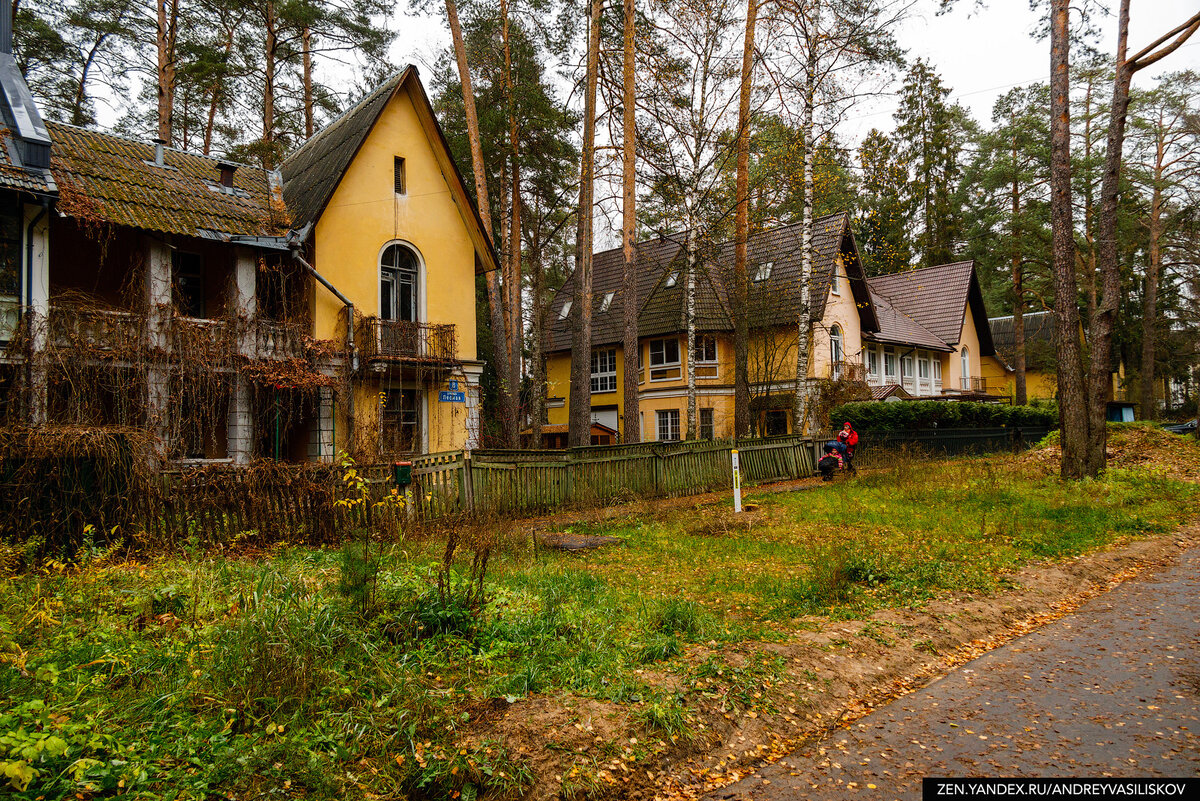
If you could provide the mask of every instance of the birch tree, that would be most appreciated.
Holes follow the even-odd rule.
[[[749,164],[751,113],[751,99],[753,84],[755,45],[759,0],[747,0],[747,5],[740,79],[737,136],[735,204],[736,208],[733,312],[735,329],[734,344],[734,432],[736,437],[749,437],[751,427],[749,369],[749,278],[747,265],[749,230]]]

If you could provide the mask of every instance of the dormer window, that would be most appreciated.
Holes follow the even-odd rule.
[[[611,307],[615,292],[610,291],[605,294],[602,299],[599,308],[599,312],[607,312]]]
[[[406,195],[406,190],[405,159],[396,155],[394,158],[394,190],[396,195]]]
[[[754,282],[762,282],[767,280],[770,278],[773,267],[773,262],[762,262],[757,265],[754,272],[753,279]]]
[[[572,300],[568,299],[564,304],[561,309],[559,313],[559,319],[564,320],[568,318],[572,305]]]
[[[665,282],[665,285],[667,288],[676,286],[679,276],[679,270],[672,270],[668,275]]]

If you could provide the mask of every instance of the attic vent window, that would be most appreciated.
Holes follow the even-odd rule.
[[[406,186],[405,159],[398,156],[394,158],[394,190],[397,195],[402,195],[406,194]]]
[[[572,300],[567,300],[564,304],[562,308],[559,313],[559,319],[564,320],[568,318],[571,308],[572,304]]]
[[[665,284],[666,287],[673,287],[677,284],[679,276],[679,270],[674,270],[669,273],[666,279]]]
[[[756,267],[753,278],[753,282],[760,282],[768,280],[770,278],[773,267],[773,262],[760,262]]]
[[[611,307],[615,292],[610,292],[606,293],[602,299],[599,309],[600,312],[607,312]]]

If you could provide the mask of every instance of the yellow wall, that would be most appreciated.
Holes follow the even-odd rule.
[[[1005,395],[1011,398],[1015,398],[1015,373],[1004,370],[994,357],[986,357],[983,363],[983,374],[987,381],[989,393]],[[1026,394],[1028,400],[1048,400],[1056,397],[1057,387],[1055,374],[1041,371],[1026,371]]]
[[[316,227],[314,266],[365,315],[379,314],[379,256],[386,245],[400,239],[415,248],[424,262],[422,289],[425,298],[422,322],[455,324],[459,359],[476,360],[475,301],[475,253],[465,221],[456,205],[408,92],[402,90],[391,100],[339,184]],[[317,287],[314,302],[314,334],[316,338],[342,338],[341,303],[322,287]],[[394,193],[394,159],[397,155],[405,159],[407,194],[399,196]]]
[[[949,358],[949,365],[943,364],[943,388],[948,389],[960,389],[962,373],[961,349],[964,345],[968,347],[969,377],[981,377],[981,362],[979,338],[969,303],[966,310],[959,343]]]
[[[843,265],[843,260],[839,256],[836,269],[839,275],[839,294],[828,293],[824,315],[819,324],[814,326],[809,376],[817,378],[831,378],[832,351],[830,345],[830,334],[835,324],[842,330],[843,353],[842,362],[861,362],[862,339],[859,311],[854,299],[848,276]],[[794,366],[789,373],[794,376]]]

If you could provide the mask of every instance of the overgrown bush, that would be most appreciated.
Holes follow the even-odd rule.
[[[848,420],[859,431],[880,434],[896,431],[928,429],[1046,427],[1058,426],[1058,407],[1052,403],[1022,406],[968,402],[926,401],[897,401],[850,403],[835,407],[831,412],[829,423],[836,429]]]

